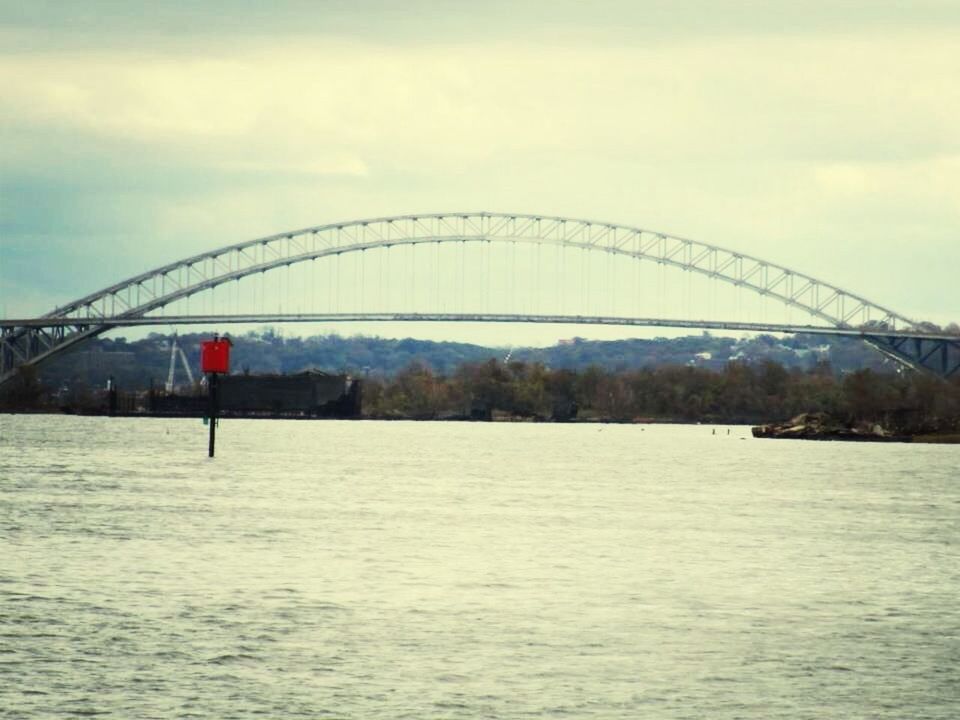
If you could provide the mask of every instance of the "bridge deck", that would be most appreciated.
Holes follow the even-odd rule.
[[[292,323],[383,322],[481,322],[562,324],[661,327],[683,329],[708,329],[795,334],[803,333],[867,338],[879,334],[894,338],[919,338],[927,340],[951,340],[960,342],[960,335],[940,332],[898,331],[875,328],[847,328],[813,325],[742,322],[735,321],[691,320],[664,318],[644,318],[608,316],[498,314],[442,313],[299,313],[293,314],[183,315],[102,318],[52,317],[0,320],[0,328],[41,328],[91,326],[119,327],[169,325],[198,325]]]
[[[960,335],[941,332],[897,331],[878,328],[848,328],[814,325],[741,322],[737,321],[693,320],[670,318],[645,318],[609,316],[499,314],[443,313],[369,313],[356,313],[237,314],[233,315],[176,315],[136,317],[48,317],[0,320],[0,328],[40,328],[94,326],[118,327],[170,325],[198,325],[292,323],[382,322],[481,322],[562,324],[658,327],[685,329],[707,329],[794,334],[803,333],[867,338],[879,334],[889,337],[960,341]]]

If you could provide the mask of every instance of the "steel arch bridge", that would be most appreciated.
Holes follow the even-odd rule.
[[[0,320],[0,386],[14,377],[20,367],[37,364],[113,327],[129,325],[174,324],[209,322],[320,321],[340,320],[534,322],[622,325],[645,325],[855,335],[903,365],[947,378],[960,371],[960,336],[936,331],[848,290],[772,262],[710,244],[635,227],[563,217],[481,212],[420,214],[347,221],[306,228],[221,247],[144,272],[72,302],[38,318]],[[197,315],[156,316],[155,312],[193,295],[233,281],[312,260],[377,249],[432,243],[528,243],[578,249],[654,263],[692,273],[785,303],[817,320],[820,325],[791,325],[617,316],[504,313],[356,313]]]

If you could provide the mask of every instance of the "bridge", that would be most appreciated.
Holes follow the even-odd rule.
[[[714,245],[640,228],[565,217],[481,212],[421,214],[347,221],[301,229],[221,247],[149,270],[57,308],[41,317],[0,320],[0,387],[22,368],[40,363],[110,329],[125,326],[283,322],[513,322],[689,328],[836,335],[860,338],[904,367],[948,378],[960,372],[960,336],[913,320],[850,291],[775,263]],[[764,317],[758,321],[716,316],[724,307],[742,307],[745,299],[759,299]],[[772,307],[788,317],[768,318]],[[709,300],[693,308],[693,295]],[[806,320],[802,323],[791,321],[794,311]],[[733,295],[719,299],[718,287]]]

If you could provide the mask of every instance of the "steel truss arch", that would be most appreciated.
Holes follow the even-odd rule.
[[[916,323],[896,312],[852,292],[781,265],[715,245],[630,226],[555,216],[479,212],[475,213],[437,213],[374,218],[319,225],[229,245],[183,259],[140,274],[62,306],[43,316],[52,322],[49,328],[4,328],[0,358],[0,384],[11,377],[16,366],[35,363],[108,329],[97,320],[141,317],[181,299],[248,276],[331,255],[402,245],[456,242],[510,242],[543,243],[603,252],[687,270],[786,303],[836,328],[870,328],[872,335],[864,338],[887,355],[914,367],[924,367],[929,351],[905,352],[904,345],[882,342],[883,330],[898,331],[916,329]]]

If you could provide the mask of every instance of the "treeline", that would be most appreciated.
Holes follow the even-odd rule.
[[[631,369],[613,370],[594,365],[582,369],[552,368],[541,362],[490,360],[460,363],[448,372],[438,371],[422,360],[414,360],[394,374],[362,373],[362,415],[373,418],[444,419],[524,419],[550,421],[593,420],[612,422],[656,421],[754,424],[782,421],[803,413],[823,412],[843,423],[878,422],[889,430],[907,433],[960,432],[960,377],[947,382],[917,372],[879,372],[869,369],[839,374],[825,361],[809,369],[789,368],[768,359],[758,362],[730,361],[719,370],[689,365],[668,365]],[[90,408],[102,405],[104,391],[78,385],[65,395],[44,382],[35,368],[27,368],[0,395],[0,410],[46,410]]]
[[[869,368],[880,371],[891,368],[891,362],[859,340],[851,338],[798,335],[776,338],[768,334],[738,339],[707,334],[686,337],[600,341],[573,338],[547,348],[494,348],[464,343],[357,336],[283,337],[270,329],[233,336],[233,369],[255,373],[294,373],[313,368],[359,375],[371,374],[393,376],[417,361],[425,362],[433,371],[449,377],[462,365],[505,357],[531,364],[582,371],[591,365],[617,372],[632,368],[684,365],[720,371],[732,361],[754,364],[767,360],[792,368],[808,369],[824,359],[839,373]],[[118,337],[95,338],[37,367],[39,381],[56,391],[77,392],[104,387],[110,377],[122,390],[143,390],[166,383],[169,369],[171,336],[152,332],[148,337],[135,340]],[[213,332],[182,333],[177,339],[195,375],[199,373],[199,342],[210,338]],[[178,358],[175,379],[179,384],[187,380]]]
[[[804,412],[824,412],[849,421],[877,421],[890,428],[918,432],[931,429],[960,428],[960,381],[948,383],[916,373],[879,373],[868,369],[838,376],[824,363],[810,370],[789,369],[769,360],[754,365],[733,361],[719,371],[687,366],[666,366],[614,372],[595,366],[582,370],[550,369],[541,363],[491,361],[463,364],[450,374],[437,373],[424,363],[415,362],[391,377],[368,377],[364,385],[364,414],[370,417],[432,419],[471,417],[480,419],[497,415],[544,420],[594,419],[618,422],[653,420],[729,423],[759,423],[787,419]]]

